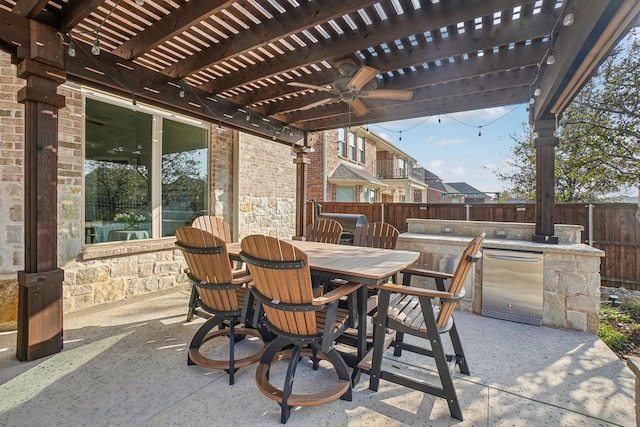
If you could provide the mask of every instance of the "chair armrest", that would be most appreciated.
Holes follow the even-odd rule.
[[[381,291],[385,291],[404,294],[409,295],[420,296],[424,296],[432,298],[452,299],[455,295],[453,293],[409,286],[400,285],[391,283],[386,283],[379,285],[370,285],[369,287],[377,289]]]
[[[250,282],[253,280],[251,275],[243,275],[245,276],[234,277],[231,281],[232,284],[241,284]]]
[[[339,299],[352,293],[357,290],[364,285],[360,283],[349,282],[345,284],[313,299],[311,302],[312,305],[323,305]]]
[[[409,274],[419,276],[436,278],[449,279],[454,278],[452,273],[439,272],[437,271],[418,268],[412,267],[408,267],[400,272],[404,274]]]

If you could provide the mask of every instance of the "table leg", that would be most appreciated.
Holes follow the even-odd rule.
[[[366,323],[367,313],[367,298],[368,290],[367,286],[362,286],[357,291],[356,299],[357,301],[357,314],[358,318],[357,331],[357,361],[354,366],[351,378],[353,387],[359,382],[362,371],[358,367],[358,363],[363,359],[367,352],[367,327]]]

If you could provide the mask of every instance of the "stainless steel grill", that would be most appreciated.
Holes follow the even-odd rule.
[[[321,213],[316,216],[316,219],[331,219],[337,221],[343,227],[343,231],[340,243],[343,244],[353,244],[354,233],[356,228],[368,222],[366,216],[362,214],[329,213]]]

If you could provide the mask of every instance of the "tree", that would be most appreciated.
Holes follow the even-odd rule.
[[[560,121],[558,130],[559,144],[556,148],[555,181],[556,202],[589,202],[597,200],[611,200],[613,194],[625,188],[640,185],[640,145],[638,140],[640,135],[640,42],[637,31],[633,31],[621,45],[615,49],[600,67],[598,75],[591,79],[565,111]],[[496,171],[496,176],[509,185],[508,192],[514,196],[532,200],[535,196],[535,154],[533,132],[528,125],[523,124],[522,135],[510,135],[515,142],[507,162],[507,169]]]

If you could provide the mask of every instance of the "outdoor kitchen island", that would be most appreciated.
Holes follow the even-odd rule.
[[[400,234],[396,249],[419,251],[422,255],[418,262],[432,269],[448,271],[452,269],[452,260],[461,253],[468,241],[483,232],[487,235],[482,249],[510,250],[542,255],[543,265],[542,281],[541,320],[542,325],[557,328],[586,331],[596,334],[598,326],[598,311],[600,307],[600,258],[605,255],[603,251],[581,243],[582,225],[555,225],[555,232],[560,244],[543,244],[530,242],[536,225],[526,223],[408,219],[408,232]],[[483,270],[483,261],[477,263],[474,278],[467,285],[465,298],[460,307],[478,314],[482,314]]]

